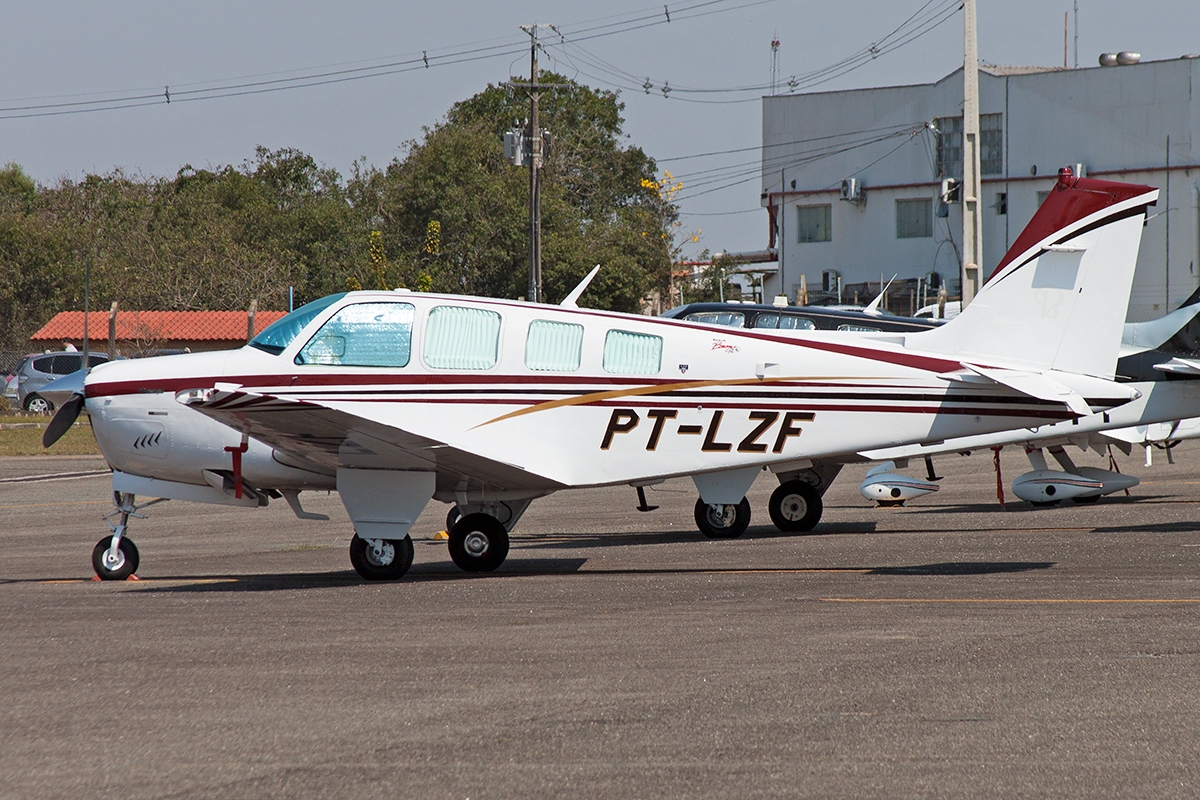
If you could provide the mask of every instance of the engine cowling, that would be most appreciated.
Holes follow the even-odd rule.
[[[860,492],[865,498],[885,506],[900,505],[906,501],[938,491],[940,487],[933,482],[890,471],[896,468],[891,461],[869,470],[860,485]]]

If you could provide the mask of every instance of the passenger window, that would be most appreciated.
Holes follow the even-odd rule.
[[[606,336],[603,358],[603,369],[607,372],[615,374],[640,375],[658,374],[661,366],[662,337],[653,335],[633,333],[617,330],[609,330]]]
[[[415,306],[405,303],[362,303],[345,307],[322,326],[296,357],[295,363],[350,366],[405,367],[410,359],[411,337]]]
[[[881,328],[864,325],[852,324],[843,324],[838,326],[837,330],[841,331],[858,332],[881,332]]]
[[[69,355],[56,355],[51,362],[51,366],[50,373],[58,375],[66,375],[71,374],[81,369],[82,363],[82,357],[78,354],[73,354]]]
[[[583,336],[584,330],[583,325],[534,319],[530,324],[527,336],[525,352],[525,363],[528,368],[541,371],[574,371],[580,368]]]
[[[745,316],[740,312],[717,312],[698,312],[687,315],[686,319],[687,321],[741,328],[745,327]]]
[[[816,329],[815,322],[809,318],[793,315],[768,312],[760,314],[755,320],[754,327],[758,329],[812,330]]]
[[[501,318],[497,312],[476,308],[452,306],[439,306],[431,309],[425,331],[424,361],[430,367],[440,369],[486,370],[497,364]]]

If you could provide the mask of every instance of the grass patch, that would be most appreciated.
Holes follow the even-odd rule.
[[[0,429],[0,457],[11,456],[52,455],[100,455],[100,451],[89,425],[75,425],[52,447],[47,449],[42,446],[43,427],[15,428]],[[0,417],[0,423],[20,423],[37,422],[48,423],[49,417],[6,417]]]

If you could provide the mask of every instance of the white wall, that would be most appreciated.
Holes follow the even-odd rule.
[[[1200,202],[1192,186],[1200,187],[1200,150],[1193,142],[1192,129],[1200,126],[1200,105],[1191,87],[1200,84],[1200,59],[1190,58],[1128,66],[1003,75],[980,72],[980,111],[1004,115],[1005,174],[983,176],[984,267],[989,275],[1036,209],[1037,193],[1053,187],[1058,167],[1081,162],[1092,176],[1166,188],[1167,135],[1171,143],[1170,289],[1167,297],[1165,192],[1146,227],[1130,309],[1130,320],[1153,318],[1178,305],[1200,284]],[[936,269],[958,289],[955,245],[961,245],[961,206],[951,205],[948,218],[936,218],[932,238],[896,239],[895,199],[937,196],[940,182],[935,173],[936,144],[932,133],[920,127],[925,121],[962,114],[961,70],[934,84],[763,98],[763,205],[785,187],[781,275],[767,281],[768,295],[781,291],[795,298],[802,272],[812,289],[827,269],[839,270],[845,282],[879,281],[880,273],[912,279]],[[799,244],[796,240],[796,206],[828,202],[832,207],[832,242]],[[842,178],[856,176],[865,188],[867,201],[860,206],[837,199]],[[1008,215],[997,214],[996,196],[1008,192]],[[865,140],[887,134],[890,127],[901,135],[858,147]]]

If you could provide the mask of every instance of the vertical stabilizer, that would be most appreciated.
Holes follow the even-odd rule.
[[[1159,192],[1153,187],[1074,177],[1069,169],[1063,169],[1057,184],[972,302],[957,317],[941,327],[909,338],[913,346],[972,362],[1079,373],[1109,379],[1114,375],[1147,206],[1155,204]]]

